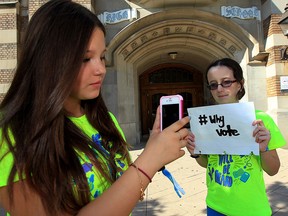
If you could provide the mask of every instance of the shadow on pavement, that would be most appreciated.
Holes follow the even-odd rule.
[[[135,216],[152,216],[161,215],[162,212],[163,214],[163,210],[160,210],[166,207],[162,204],[158,201],[156,200],[148,200],[150,201],[145,200],[141,202],[138,202],[137,207],[136,209],[136,206],[132,212],[132,215]]]
[[[282,216],[283,215],[287,216],[288,214],[288,209],[287,205],[288,201],[288,186],[282,182],[277,181],[267,187],[267,193],[269,197],[270,203],[273,210],[273,214],[272,215]]]

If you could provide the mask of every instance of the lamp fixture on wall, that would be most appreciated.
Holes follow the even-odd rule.
[[[281,60],[288,60],[288,47],[280,49],[280,54]]]
[[[177,56],[178,53],[176,52],[169,52],[168,54],[172,60],[175,60]]]
[[[286,4],[285,11],[282,15],[280,21],[277,23],[279,24],[282,31],[285,36],[288,36],[288,4]]]

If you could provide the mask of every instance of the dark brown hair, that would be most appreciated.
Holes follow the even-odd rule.
[[[209,73],[210,68],[218,66],[225,66],[229,68],[233,71],[233,74],[238,83],[240,83],[241,87],[237,94],[237,97],[239,101],[245,94],[244,82],[243,71],[239,63],[232,59],[228,58],[223,58],[218,60],[217,60],[209,65],[206,71],[206,77],[207,85],[209,85],[207,77],[208,71]]]
[[[73,214],[90,201],[90,193],[86,177],[78,158],[77,151],[83,151],[91,161],[107,180],[111,182],[115,182],[117,168],[114,161],[115,153],[121,154],[123,159],[130,161],[127,145],[117,129],[110,116],[101,94],[95,99],[82,102],[82,106],[90,123],[101,133],[103,145],[110,152],[108,156],[100,149],[66,117],[63,107],[64,102],[70,94],[71,88],[77,77],[91,36],[95,28],[99,28],[105,33],[104,27],[95,14],[79,4],[68,0],[51,0],[39,8],[32,17],[27,30],[21,55],[12,84],[0,106],[0,126],[2,130],[2,140],[8,143],[9,148],[14,158],[14,163],[9,178],[8,190],[12,193],[14,175],[19,174],[20,179],[27,181],[31,188],[37,192],[41,198],[45,209],[52,215],[57,215],[58,212],[67,212]],[[108,161],[112,171],[112,175],[108,171],[103,169],[92,148],[97,149]],[[10,132],[12,132],[15,142],[11,140]],[[74,181],[77,185],[75,194]],[[13,202],[12,194],[9,199]],[[110,147],[109,142],[114,144]]]

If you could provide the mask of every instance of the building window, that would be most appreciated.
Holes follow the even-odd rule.
[[[149,75],[149,82],[150,84],[157,83],[178,83],[189,82],[193,82],[193,75],[190,71],[183,69],[176,68],[171,67],[173,68],[162,68],[154,72]]]

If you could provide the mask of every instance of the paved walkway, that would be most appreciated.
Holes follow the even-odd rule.
[[[199,166],[195,160],[190,157],[188,152],[186,149],[186,154],[181,158],[165,167],[173,174],[178,183],[182,186],[186,193],[182,198],[179,198],[175,192],[169,180],[161,173],[157,173],[154,177],[152,182],[148,187],[144,201],[140,202],[133,211],[133,216],[202,216],[206,215],[206,208],[205,199],[206,195],[205,174],[205,169]],[[281,166],[278,174],[272,177],[265,174],[264,178],[266,183],[267,192],[273,211],[273,216],[288,216],[288,147],[277,150],[279,156],[281,160]],[[134,160],[142,151],[144,146],[141,146],[136,149],[131,151],[131,154]]]

